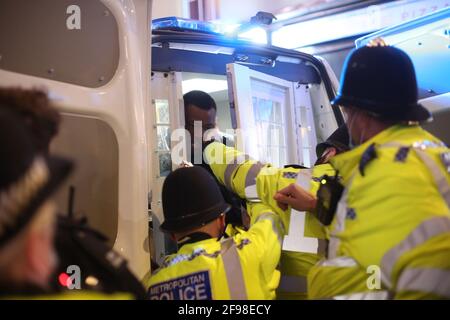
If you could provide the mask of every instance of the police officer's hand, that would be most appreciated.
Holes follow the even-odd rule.
[[[276,200],[279,207],[283,210],[287,210],[290,205],[294,210],[303,211],[311,211],[315,209],[316,203],[316,197],[296,184],[294,182],[285,188],[278,191],[274,196],[274,200]]]

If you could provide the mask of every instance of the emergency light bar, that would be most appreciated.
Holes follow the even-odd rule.
[[[235,39],[242,39],[262,44],[267,44],[267,31],[257,25],[250,28],[251,24],[243,31],[234,36],[234,34],[238,29],[240,25],[238,24],[225,24],[208,22],[195,20],[176,17],[164,17],[152,21],[152,30],[166,30],[210,34],[223,36]]]
[[[189,19],[180,18],[176,17],[163,17],[165,18],[160,18],[152,21],[152,30],[165,30],[188,31],[199,32],[203,33],[216,34],[221,34],[218,26],[212,23],[208,22]]]

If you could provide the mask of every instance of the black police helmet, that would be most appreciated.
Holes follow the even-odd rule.
[[[175,170],[168,175],[163,185],[162,196],[164,216],[165,220],[161,225],[161,230],[168,232],[180,232],[187,231],[202,226],[215,219],[229,210],[230,206],[225,202],[221,192],[215,180],[207,170],[198,166],[183,168]]]
[[[332,105],[350,106],[367,111],[384,119],[396,121],[424,121],[430,119],[431,115],[423,106],[418,103],[418,93],[416,77],[413,65],[408,55],[400,49],[387,46],[367,46],[352,50],[345,62],[341,80],[341,86],[337,97],[332,101]]]
[[[66,159],[52,156],[45,158],[39,154],[33,144],[31,133],[22,118],[8,108],[0,105],[0,248],[11,240],[25,228],[35,215],[40,207],[62,184],[73,169],[73,163]]]
[[[328,147],[332,147],[336,148],[337,152],[341,153],[349,150],[349,145],[348,147],[349,139],[348,130],[345,124],[343,124],[330,135],[326,141],[321,143],[317,144],[316,149],[316,154],[319,159]]]

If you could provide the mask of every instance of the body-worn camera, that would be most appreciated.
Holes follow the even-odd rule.
[[[330,225],[336,212],[337,206],[340,200],[344,190],[344,186],[339,182],[338,172],[333,178],[327,175],[322,177],[320,182],[320,186],[317,193],[317,200],[316,213],[319,220],[322,224],[326,226]]]

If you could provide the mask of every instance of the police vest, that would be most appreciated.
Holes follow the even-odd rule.
[[[284,235],[282,224],[278,216],[263,204],[255,204],[250,208],[252,217],[251,226],[248,231],[237,232],[234,236],[226,239],[208,238],[198,241],[198,237],[193,237],[191,241],[184,242],[177,253],[166,258],[161,268],[155,271],[147,283],[148,291],[148,298],[156,300],[193,300],[228,299],[238,300],[255,299],[275,299],[275,290],[279,283],[279,272],[276,268],[280,258],[282,236]]]

